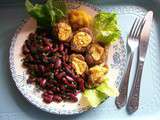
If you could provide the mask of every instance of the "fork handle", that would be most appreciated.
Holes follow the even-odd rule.
[[[129,114],[130,112],[130,114],[134,112],[138,109],[139,103],[139,97],[140,89],[141,79],[143,68],[144,62],[143,61],[139,61],[138,64],[138,66],[135,77],[131,90],[127,105],[127,110]]]
[[[128,86],[129,79],[130,73],[131,68],[134,54],[134,52],[131,52],[129,56],[129,60],[128,63],[127,68],[124,75],[121,83],[120,86],[119,90],[120,94],[116,99],[115,103],[117,107],[117,108],[121,109],[120,108],[124,107],[125,103],[126,105],[127,100]]]

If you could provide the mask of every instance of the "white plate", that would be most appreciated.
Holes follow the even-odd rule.
[[[22,66],[22,57],[23,59],[22,50],[22,46],[30,33],[35,31],[36,29],[36,23],[33,19],[29,18],[31,19],[26,20],[20,27],[15,34],[15,35],[12,40],[12,43],[10,49],[10,59],[9,57],[10,63],[10,68],[12,73],[13,79],[15,82],[17,87],[27,100],[33,104],[34,105],[43,110],[51,113],[60,114],[72,114],[81,113],[90,109],[90,107],[86,99],[80,94],[78,96],[79,100],[75,103],[64,102],[58,103],[53,102],[49,104],[44,103],[41,97],[42,91],[38,90],[34,85],[27,84],[26,81],[28,77],[26,73],[26,69]],[[123,40],[119,39],[115,44],[110,46],[109,51],[108,62],[107,60],[110,69],[108,74],[107,74],[110,79],[112,83],[116,83],[116,85],[118,85],[121,79],[124,69],[126,62],[126,51],[125,46]],[[79,3],[76,2],[72,3],[68,3],[68,8],[73,9],[82,9],[86,11],[91,15],[95,15],[97,9],[93,6],[83,3],[77,2]]]

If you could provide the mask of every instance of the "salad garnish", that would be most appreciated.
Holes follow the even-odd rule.
[[[93,25],[94,31],[96,38],[96,40],[101,42],[107,45],[107,44],[111,44],[118,40],[119,39],[121,34],[119,28],[118,29],[117,18],[117,14],[115,13],[106,12],[102,11],[104,12],[100,12],[95,16]]]
[[[37,22],[37,24],[41,27],[49,27],[55,25],[56,21],[57,22],[64,17],[65,17],[65,16],[67,12],[67,8],[65,2],[60,0],[61,1],[49,0],[44,4],[37,4],[33,5],[29,0],[26,0],[25,4],[27,12],[28,12],[30,16],[34,18]]]
[[[109,97],[115,97],[119,95],[119,91],[118,90],[114,85],[110,84],[110,82],[108,78],[106,77],[102,78],[104,79],[102,83],[97,87],[93,89],[89,89],[85,90],[84,94],[83,92],[84,96],[85,96],[92,107],[96,107],[103,101]]]

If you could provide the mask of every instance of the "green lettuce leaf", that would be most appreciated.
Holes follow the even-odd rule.
[[[109,97],[115,97],[119,95],[118,89],[114,86],[110,84],[109,85],[109,80],[106,76],[104,79],[104,82],[100,84],[97,88],[91,89],[86,89],[84,93],[83,94],[87,99],[89,103],[92,107],[96,107],[102,102]]]
[[[96,107],[108,97],[104,94],[100,92],[95,89],[88,89],[86,90],[85,91],[83,94],[87,99],[89,103],[92,107]]]
[[[50,6],[50,9],[55,10],[56,8],[59,12],[59,9],[61,11],[63,15],[67,13],[67,8],[65,2],[62,0],[47,0],[46,5]]]
[[[26,9],[30,16],[34,18],[37,22],[38,25],[42,27],[47,27],[52,26],[63,17],[64,17],[67,11],[66,4],[62,1],[49,0],[44,4],[37,4],[33,5],[29,0],[26,0],[25,5]]]
[[[106,44],[111,44],[113,43],[120,38],[120,34],[121,34],[117,24],[117,15],[114,13],[103,12],[99,12],[95,17],[93,26],[96,37],[97,40]]]
[[[96,88],[96,90],[102,93],[103,93],[108,96],[112,97],[116,97],[120,94],[119,93],[118,89],[114,86],[110,84],[109,83],[109,79],[107,78],[105,78],[104,82]]]
[[[29,0],[26,0],[25,4],[27,12],[31,15],[29,16],[31,16],[35,19],[36,19],[38,25],[43,26],[48,26],[50,23],[50,16],[48,12],[47,11],[47,10],[44,5],[37,4],[33,5]]]
[[[62,18],[63,17],[64,17],[67,12],[67,8],[65,3],[62,1],[48,0],[45,5],[46,5],[46,9],[47,8],[50,15],[52,19],[51,20],[51,24],[54,25],[55,23],[56,22]],[[54,18],[55,19],[52,18],[53,16]]]

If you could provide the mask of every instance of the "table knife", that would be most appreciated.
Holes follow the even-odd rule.
[[[147,51],[149,40],[149,38],[151,30],[152,25],[153,13],[154,12],[150,11],[146,14],[145,18],[145,22],[144,26],[142,30],[140,41],[140,43],[138,51],[139,55],[138,53],[138,61],[137,68],[133,84],[131,90],[128,101],[127,105],[127,109],[128,113],[132,113],[136,111],[138,109],[139,105],[139,98],[140,88],[141,80],[143,69],[145,58]]]

